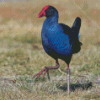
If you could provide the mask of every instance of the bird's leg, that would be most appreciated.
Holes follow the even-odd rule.
[[[70,73],[69,64],[67,67],[67,89],[69,95],[70,93]]]
[[[44,79],[46,72],[49,80],[50,80],[49,71],[51,69],[58,69],[59,67],[59,63],[57,59],[56,61],[56,66],[51,66],[45,67],[38,73],[33,76],[34,79],[34,77],[38,78],[44,71],[43,77]]]

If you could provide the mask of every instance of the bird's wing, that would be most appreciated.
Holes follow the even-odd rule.
[[[59,23],[59,24],[62,28],[65,34],[70,35],[72,33],[72,29],[68,26],[62,23]]]
[[[70,42],[73,43],[79,40],[80,36],[80,35],[79,31],[81,26],[81,19],[78,17],[77,17],[74,22],[71,28],[68,26],[62,23],[60,23],[61,26],[65,34],[69,35],[70,39]]]
[[[59,24],[55,25],[51,25],[53,26],[49,28],[48,35],[48,40],[50,48],[51,48],[57,52],[58,53],[62,55],[70,55],[72,47],[71,48],[70,42],[69,35],[65,34],[62,28]]]

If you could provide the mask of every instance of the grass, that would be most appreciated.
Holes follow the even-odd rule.
[[[100,33],[99,35],[100,29],[99,11],[99,7],[96,3],[100,1],[98,0],[94,1],[86,0],[76,0],[72,1],[68,0],[67,1],[63,0],[62,1],[44,0],[41,1],[35,0],[26,2],[19,3],[21,2],[11,3],[11,2],[0,4],[0,60],[0,100],[19,100],[17,99],[24,100],[47,100],[45,99],[52,100],[62,100],[66,99],[71,100],[99,100],[100,98],[99,93],[100,95],[100,60],[99,62],[100,56],[100,37]],[[53,65],[55,64],[53,59],[46,54],[43,49],[41,41],[41,30],[43,22],[45,18],[37,19],[37,16],[42,7],[49,4],[55,6],[59,11],[59,22],[63,22],[71,27],[74,21],[77,16],[81,17],[82,21],[81,31],[80,29],[81,36],[80,40],[83,44],[82,49],[79,53],[74,55],[70,64],[71,80],[70,86],[71,88],[71,92],[70,96],[68,95],[66,91],[67,87],[66,78],[66,63],[61,60],[59,60],[60,66],[60,70],[54,70],[50,71],[51,80],[49,82],[46,75],[44,79],[43,80],[42,76],[38,79],[36,79],[32,78],[34,74],[38,72],[45,66],[49,65]]]

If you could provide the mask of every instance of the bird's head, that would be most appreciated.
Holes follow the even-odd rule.
[[[54,15],[56,13],[58,13],[58,11],[56,10],[57,9],[52,6],[48,6],[50,5],[43,7],[43,8],[38,15],[38,18],[43,17],[43,16],[50,17]]]

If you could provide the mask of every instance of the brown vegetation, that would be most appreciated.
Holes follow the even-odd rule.
[[[99,100],[100,98],[100,60],[99,62],[100,56],[100,19],[99,21],[100,15],[100,5],[99,7],[100,1],[98,0],[54,0],[31,0],[33,1],[23,2],[18,2],[14,3],[10,2],[6,3],[1,3],[0,6],[0,100],[9,100],[11,99],[16,100],[20,99],[21,100],[47,100],[45,99],[52,100],[62,100],[66,99],[71,100]],[[65,92],[66,88],[66,65],[63,61],[59,60],[60,64],[61,65],[59,70],[50,71],[51,81],[47,81],[47,77],[43,80],[41,76],[38,80],[36,80],[32,79],[33,74],[41,70],[44,66],[48,65],[52,65],[54,64],[54,60],[47,55],[44,51],[42,47],[41,40],[41,30],[43,22],[45,18],[40,19],[36,19],[39,12],[42,8],[43,7],[48,4],[54,6],[58,9],[59,13],[59,22],[63,22],[71,27],[74,21],[77,16],[81,17],[82,21],[81,31],[80,29],[81,36],[80,40],[83,44],[81,52],[73,56],[70,66],[71,72],[71,87],[72,91],[70,96]]]

